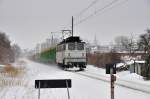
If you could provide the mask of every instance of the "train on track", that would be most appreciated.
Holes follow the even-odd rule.
[[[84,70],[86,67],[87,62],[87,58],[86,51],[85,42],[82,41],[79,36],[71,36],[65,39],[57,45],[56,50],[56,63],[62,67],[63,69],[67,70],[68,68],[72,68],[76,67],[80,69],[78,70]]]

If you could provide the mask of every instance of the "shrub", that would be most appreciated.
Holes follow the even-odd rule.
[[[88,64],[90,64],[95,65],[95,66],[104,68],[106,64],[115,63],[119,63],[121,60],[120,55],[116,53],[112,52],[108,53],[101,53],[87,54],[88,60]]]

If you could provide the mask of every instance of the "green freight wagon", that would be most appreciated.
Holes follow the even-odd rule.
[[[56,57],[56,48],[49,48],[49,49],[43,52],[41,52],[40,57],[40,61],[47,63],[55,63]]]

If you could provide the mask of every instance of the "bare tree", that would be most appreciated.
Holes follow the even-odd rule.
[[[0,32],[0,45],[4,47],[8,48],[12,47],[10,45],[10,42],[8,38],[5,34],[6,33]]]
[[[124,36],[119,36],[115,38],[116,47],[117,45],[118,47],[124,49],[122,50],[126,50],[128,47],[130,41],[128,37]]]
[[[1,52],[0,57],[0,63],[5,64],[11,62],[15,61],[14,60],[14,55],[12,50],[11,49],[10,41],[6,35],[4,34],[6,33],[0,32],[0,54]]]
[[[146,64],[145,62],[145,67],[142,71],[142,75],[148,79],[150,79],[150,29],[147,29],[145,34],[141,35],[140,38],[139,47],[142,47],[145,53],[144,57]]]
[[[130,37],[124,36],[119,36],[115,39],[116,47],[121,51],[127,51],[129,54],[131,58],[137,50],[137,42],[134,38],[132,34],[131,35]],[[116,50],[118,51],[117,48]]]
[[[17,44],[13,44],[15,45],[12,45],[12,48],[15,58],[16,59],[20,57],[22,52],[21,53],[21,49]]]

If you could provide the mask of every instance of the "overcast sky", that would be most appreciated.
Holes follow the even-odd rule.
[[[71,20],[71,16],[77,16],[80,11],[81,11],[89,5],[93,0],[0,0],[0,31],[6,32],[6,33],[10,38],[13,42],[18,44],[23,48],[34,48],[36,44],[42,42],[47,38],[51,36],[49,32],[53,32],[61,30],[65,26],[69,27],[71,25],[67,25]],[[126,2],[120,3],[121,2],[125,0],[118,0],[118,1],[111,10],[111,8],[106,9],[102,14],[101,12],[97,14],[93,17],[78,25],[74,27],[75,31],[74,35],[79,35],[83,38],[88,40],[93,41],[95,34],[100,44],[108,44],[113,41],[113,39],[117,36],[121,35],[125,35],[130,36],[131,32],[132,33],[136,36],[143,33],[146,28],[150,27],[150,0],[127,0]],[[81,19],[91,14],[98,9],[102,8],[103,7],[109,3],[113,1],[114,0],[99,0],[99,1],[79,17],[75,17],[75,23],[79,21]]]

